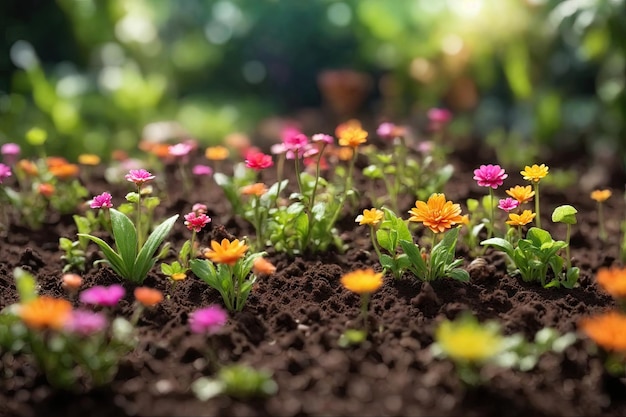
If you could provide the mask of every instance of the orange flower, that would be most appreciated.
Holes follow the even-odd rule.
[[[169,157],[170,157],[169,151],[170,145],[166,143],[159,143],[154,145],[153,145],[148,152],[156,156],[161,159],[165,159]]]
[[[52,175],[60,179],[67,179],[72,178],[77,176],[79,172],[79,166],[75,164],[65,163],[67,164],[50,166],[49,171]]]
[[[276,271],[276,267],[269,261],[262,257],[258,257],[254,259],[252,271],[256,274],[261,275],[259,274],[271,275]]]
[[[368,134],[365,130],[362,129],[360,122],[352,120],[339,126],[336,130],[339,145],[348,147],[355,148],[362,144],[366,142]]]
[[[369,268],[367,269],[356,270],[343,275],[341,278],[341,284],[347,289],[358,294],[368,294],[377,291],[383,284],[383,273],[375,273],[373,269]]]
[[[362,214],[357,216],[355,220],[357,222],[359,222],[359,225],[364,225],[366,224],[374,226],[380,223],[384,216],[384,212],[375,208],[370,209],[365,209]]]
[[[83,165],[95,166],[97,165],[101,162],[101,158],[97,155],[93,154],[82,154],[78,156],[78,162]]]
[[[177,273],[173,273],[170,277],[173,281],[181,281],[187,278],[186,274],[183,272],[175,272]]]
[[[72,307],[69,301],[45,296],[41,296],[25,304],[20,306],[19,315],[27,326],[34,329],[42,329],[46,328],[61,329],[69,318],[72,310]]]
[[[205,155],[206,159],[211,160],[217,161],[224,160],[228,158],[230,153],[227,147],[221,146],[216,146],[212,147],[208,147],[205,151]]]
[[[118,150],[113,150],[111,154],[112,159],[118,161],[124,161],[128,159],[129,157],[127,153],[125,151],[117,149]]]
[[[344,161],[348,161],[352,159],[354,152],[353,148],[347,147],[340,147],[335,150],[335,153],[338,159]]]
[[[536,217],[536,213],[534,213],[530,210],[524,210],[521,214],[509,213],[509,220],[505,223],[512,226],[524,226],[532,221]]]
[[[75,292],[79,289],[82,284],[83,280],[78,274],[71,273],[67,273],[62,276],[62,282],[61,286],[69,292]]]
[[[38,192],[42,195],[47,198],[49,198],[54,194],[56,190],[54,185],[50,183],[43,183],[38,186]]]
[[[598,345],[607,350],[616,351],[626,351],[626,316],[617,312],[612,311],[601,315],[584,319],[580,322],[579,327]]]
[[[134,295],[136,300],[141,304],[147,307],[152,307],[159,303],[163,300],[163,293],[156,289],[145,287],[137,287],[134,291]]]
[[[459,204],[454,204],[450,201],[446,201],[444,193],[435,193],[431,195],[426,203],[422,201],[416,201],[416,206],[409,211],[410,216],[409,221],[418,222],[423,222],[424,226],[429,227],[433,232],[438,233],[443,232],[448,229],[457,224],[463,224],[466,220],[461,214],[461,209]]]
[[[226,264],[232,266],[241,258],[244,256],[248,248],[244,241],[240,242],[237,238],[231,242],[227,239],[223,239],[221,244],[214,240],[211,241],[211,249],[207,249],[204,253],[204,256],[212,261],[212,262]]]
[[[38,174],[38,168],[36,164],[30,160],[22,159],[17,164],[18,168],[30,176],[37,176]]]
[[[605,190],[595,190],[591,193],[590,198],[600,203],[605,201],[612,196],[612,191],[608,189],[603,189]]]
[[[265,194],[268,190],[265,185],[266,184],[260,183],[256,183],[254,184],[248,185],[241,188],[240,191],[242,195],[254,195],[258,197],[259,197]]]
[[[56,167],[61,166],[68,164],[68,160],[63,157],[55,156],[51,156],[46,158],[46,164],[48,168]]]
[[[228,135],[224,138],[224,143],[229,147],[237,151],[241,155],[245,155],[245,154],[251,146],[251,142],[248,136],[244,133],[235,132]]]
[[[516,200],[521,204],[525,203],[529,201],[534,197],[535,193],[530,185],[526,186],[518,186],[513,187],[506,191],[509,196]]]
[[[597,276],[596,276],[598,284],[608,293],[615,298],[626,298],[626,268],[611,267],[613,268],[600,268],[597,272]]]

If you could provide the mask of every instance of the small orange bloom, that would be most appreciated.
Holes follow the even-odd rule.
[[[181,281],[185,279],[186,279],[187,275],[183,272],[176,272],[178,273],[174,273],[169,277],[174,281]]]
[[[353,271],[343,275],[341,278],[341,284],[347,289],[358,294],[368,294],[377,291],[383,284],[383,274],[374,272],[375,271],[370,268]]]
[[[204,256],[212,261],[212,262],[226,264],[232,266],[241,258],[244,256],[248,248],[244,241],[240,241],[236,239],[231,242],[227,239],[223,239],[221,244],[213,240],[211,242],[211,249],[207,249],[204,253]]]
[[[124,161],[128,159],[129,157],[127,153],[125,151],[117,149],[118,150],[113,150],[111,154],[112,159],[118,161]]]
[[[60,179],[66,179],[73,178],[77,176],[79,172],[79,165],[67,163],[63,165],[57,165],[49,167],[49,172],[54,176]]]
[[[67,273],[62,276],[62,282],[61,286],[65,289],[70,292],[75,292],[79,289],[82,284],[83,280],[78,274],[71,273]]]
[[[368,133],[362,129],[360,122],[354,120],[348,122],[339,126],[336,130],[339,145],[348,147],[355,148],[367,141]]]
[[[149,151],[148,152],[156,156],[161,159],[165,159],[170,157],[169,151],[170,145],[165,143],[159,143],[154,145],[153,145]]]
[[[591,193],[590,198],[600,203],[605,201],[611,197],[613,192],[609,189],[605,189],[603,190],[595,190]]]
[[[42,195],[47,198],[49,198],[54,194],[56,190],[54,185],[50,183],[43,183],[38,186],[38,192]]]
[[[101,159],[98,155],[92,154],[82,154],[78,156],[78,160],[79,164],[91,166],[95,166],[101,163]]]
[[[626,316],[617,312],[612,311],[598,316],[586,318],[580,321],[579,327],[598,345],[607,350],[621,352],[626,351]]]
[[[250,148],[251,147],[251,143],[250,139],[247,134],[236,132],[228,135],[224,138],[224,143],[229,147],[237,151],[241,155],[245,155]]]
[[[384,216],[384,212],[375,208],[370,209],[365,209],[362,214],[356,217],[355,221],[359,223],[359,225],[366,225],[366,224],[374,226],[380,223]]]
[[[529,201],[534,197],[535,193],[530,185],[526,186],[518,186],[513,187],[505,191],[508,195],[519,202],[519,204],[523,204]]]
[[[224,160],[228,158],[230,153],[227,147],[221,146],[214,146],[212,147],[208,147],[205,151],[205,155],[206,159],[216,161]]]
[[[254,195],[258,197],[259,197],[265,194],[268,190],[264,183],[256,183],[254,184],[248,185],[241,188],[240,191],[242,195]]]
[[[48,168],[56,167],[65,165],[69,163],[64,157],[54,156],[50,156],[46,158],[46,164]]]
[[[37,176],[39,171],[37,165],[33,162],[29,160],[23,159],[17,163],[18,168],[30,176]]]
[[[276,271],[276,267],[270,262],[266,259],[262,257],[258,257],[254,260],[252,269],[255,274],[259,274],[271,275]]]
[[[536,213],[534,213],[530,210],[524,210],[521,214],[509,213],[509,220],[505,223],[512,226],[524,226],[532,221],[536,217]]]
[[[18,315],[28,327],[35,329],[42,329],[46,328],[61,329],[69,318],[72,310],[71,303],[66,300],[54,298],[46,296],[41,296],[29,302],[20,306]]]
[[[626,268],[611,267],[613,268],[601,268],[597,271],[597,275],[596,277],[599,285],[608,293],[615,298],[626,298]]]
[[[349,147],[340,147],[334,150],[335,154],[339,160],[344,161],[348,161],[352,159],[354,153],[354,149]]]
[[[435,233],[441,233],[457,224],[463,224],[465,220],[461,213],[461,209],[459,204],[454,204],[450,201],[446,201],[444,193],[434,193],[429,198],[427,202],[420,201],[416,201],[416,206],[409,211],[410,216],[409,221],[417,222],[421,222]]]
[[[147,307],[152,307],[163,301],[163,293],[159,290],[147,287],[137,287],[134,291],[134,295],[136,300],[141,304]]]

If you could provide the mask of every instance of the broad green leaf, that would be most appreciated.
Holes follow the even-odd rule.
[[[562,205],[554,209],[552,216],[552,222],[559,222],[571,225],[577,223],[576,214],[578,211],[573,206],[569,205]]]
[[[380,227],[376,232],[376,238],[379,245],[384,249],[391,253],[395,253],[395,248],[391,246],[391,241],[388,230],[384,230]]]
[[[129,266],[133,265],[137,256],[137,233],[135,227],[130,219],[124,214],[115,209],[109,209],[113,234],[117,250],[125,265]]]
[[[553,240],[549,232],[545,230],[535,227],[531,227],[527,233],[526,238],[532,241],[534,246],[539,247],[543,244],[547,242],[551,242]]]
[[[15,267],[13,271],[16,286],[18,291],[19,297],[21,303],[26,303],[36,298],[37,296],[37,289],[36,291],[37,283],[35,277],[29,272],[19,267]]]
[[[154,229],[139,252],[132,269],[132,281],[138,283],[142,283],[151,267],[153,266],[156,261],[154,255],[159,246],[163,241],[172,228],[179,215],[177,214],[167,219]]]
[[[469,273],[465,270],[459,268],[455,268],[447,272],[447,276],[458,281],[465,282],[469,282],[470,278],[470,277]]]
[[[428,268],[425,262],[420,253],[418,246],[411,241],[401,240],[400,245],[407,256],[411,263],[411,266],[418,279],[426,279],[428,272]]]
[[[511,257],[513,257],[514,248],[511,243],[501,238],[491,238],[480,242],[481,245],[486,246],[493,246],[500,250],[504,252]]]
[[[122,277],[126,279],[131,279],[131,271],[132,265],[126,265],[121,257],[103,240],[97,237],[90,235],[78,234],[78,236],[84,236],[92,241],[97,244],[102,251],[107,261],[115,272]]]

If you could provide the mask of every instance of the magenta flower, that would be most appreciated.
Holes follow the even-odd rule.
[[[298,157],[301,157],[302,152],[307,146],[309,142],[307,136],[301,133],[292,135],[284,136],[283,143],[287,152],[287,159],[294,159],[295,155],[299,153]]]
[[[213,174],[213,169],[209,166],[200,164],[196,164],[192,169],[192,173],[197,176],[209,176]]]
[[[94,197],[90,202],[90,208],[97,209],[107,209],[113,206],[112,202],[112,198],[111,194],[107,192],[103,192],[103,193]]]
[[[268,155],[261,152],[253,151],[247,153],[245,161],[246,167],[259,171],[270,167],[274,165],[271,155]]]
[[[6,143],[0,148],[0,152],[3,156],[3,160],[6,164],[11,165],[15,163],[21,151],[20,145],[13,143]]]
[[[184,216],[185,221],[184,223],[187,228],[196,232],[199,232],[207,224],[211,222],[211,218],[203,213],[197,214],[194,210]]]
[[[182,157],[186,156],[192,151],[193,147],[190,143],[182,142],[184,143],[179,143],[168,147],[168,151],[169,155],[177,157]]]
[[[515,209],[519,206],[519,202],[511,197],[507,197],[507,198],[499,200],[498,208],[505,211],[505,212],[509,212]]]
[[[205,204],[197,203],[192,206],[192,211],[198,214],[207,213],[208,209],[208,208]]]
[[[100,313],[84,310],[74,310],[71,314],[69,319],[65,324],[65,329],[70,332],[83,336],[87,336],[102,331],[106,327],[107,323],[106,317]]]
[[[383,122],[385,123],[381,123],[377,129],[377,135],[384,139],[394,139],[395,135],[396,127],[393,123],[387,122]]]
[[[2,184],[4,179],[8,178],[9,177],[13,175],[9,166],[2,163],[0,163],[0,184]]]
[[[125,294],[124,288],[120,284],[115,284],[108,287],[100,286],[96,286],[88,289],[82,292],[79,297],[80,301],[86,304],[101,306],[113,306],[117,304]]]
[[[192,333],[204,333],[213,334],[219,331],[225,324],[228,318],[227,312],[217,305],[214,305],[194,311],[189,318],[189,323]]]
[[[502,168],[498,165],[490,165],[481,165],[479,169],[474,169],[474,175],[473,179],[476,180],[479,186],[488,187],[495,189],[503,184],[503,180],[507,178],[508,176]]]
[[[328,144],[333,144],[334,140],[332,136],[328,135],[329,134],[317,133],[319,134],[314,134],[311,138],[312,142]]]
[[[131,169],[128,174],[125,175],[125,179],[130,182],[134,182],[138,186],[140,186],[147,182],[151,181],[156,177],[144,169]]]
[[[440,108],[433,108],[428,111],[427,116],[431,123],[444,124],[449,123],[452,117],[452,114],[449,110]]]

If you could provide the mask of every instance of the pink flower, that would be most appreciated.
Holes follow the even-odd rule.
[[[198,214],[207,213],[208,209],[208,208],[205,204],[197,203],[192,206],[192,211]]]
[[[444,124],[449,123],[452,117],[452,113],[449,110],[440,108],[433,108],[428,111],[427,116],[431,123]]]
[[[134,182],[138,187],[149,181],[154,180],[155,176],[151,174],[151,173],[144,169],[131,169],[128,174],[125,175],[125,179],[130,182]]]
[[[190,143],[188,143],[182,142],[184,143],[179,143],[168,147],[168,151],[169,155],[177,157],[182,157],[186,156],[192,151],[193,147]]]
[[[495,189],[503,184],[503,180],[507,178],[508,176],[502,168],[498,165],[490,165],[481,165],[479,169],[474,169],[474,175],[473,179],[476,180],[479,186],[488,187]]]
[[[185,221],[184,223],[187,228],[196,232],[199,232],[207,224],[211,222],[211,218],[203,213],[197,214],[194,210],[184,216]]]
[[[124,288],[120,284],[115,284],[108,287],[100,286],[96,286],[88,289],[82,292],[79,297],[80,301],[87,304],[102,306],[113,306],[117,304],[125,294]]]
[[[332,136],[328,135],[329,134],[317,133],[319,134],[314,134],[311,138],[312,141],[318,143],[316,142],[320,142],[326,144],[333,144],[334,140]]]
[[[2,154],[4,162],[9,165],[11,165],[15,163],[21,151],[20,145],[13,143],[7,143],[2,145],[0,149],[0,153]]]
[[[263,154],[265,153],[253,151],[247,153],[245,161],[246,167],[259,171],[273,166],[273,161],[271,155]]]
[[[78,334],[82,336],[86,336],[103,331],[107,324],[106,317],[100,313],[84,310],[74,310],[71,314],[69,319],[65,324],[65,329],[70,332]]]
[[[102,194],[96,196],[89,202],[90,204],[90,208],[97,209],[104,209],[113,207],[112,202],[112,198],[111,194],[107,192],[103,192]]]
[[[499,200],[498,208],[507,212],[509,212],[513,210],[519,206],[519,202],[513,198],[507,197],[507,198]]]
[[[386,139],[392,139],[396,136],[394,134],[396,130],[396,126],[392,123],[388,122],[383,122],[385,123],[381,123],[377,129],[377,133],[381,138]]]
[[[285,143],[279,143],[272,145],[270,149],[272,154],[277,155],[284,154],[286,151],[287,150],[284,144]]]
[[[189,323],[192,333],[204,333],[213,334],[220,330],[225,324],[228,318],[227,312],[217,305],[213,305],[208,307],[197,310],[192,313],[189,318]]]
[[[299,157],[301,157],[301,151],[303,151],[308,144],[308,140],[307,136],[301,133],[296,134],[284,137],[283,142],[285,147],[289,154],[290,150],[293,154],[300,154]],[[290,158],[288,154],[288,159],[294,159]]]
[[[213,174],[213,170],[210,166],[198,164],[192,168],[192,173],[197,176],[209,176]]]
[[[0,184],[2,184],[4,179],[8,178],[9,177],[13,175],[9,166],[2,163],[0,163]]]

